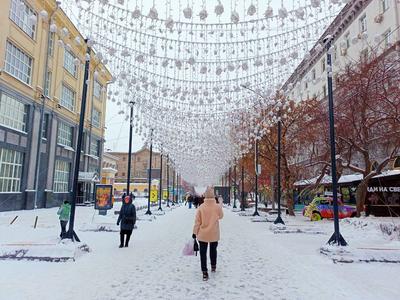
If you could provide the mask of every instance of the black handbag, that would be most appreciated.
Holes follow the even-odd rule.
[[[193,249],[197,257],[197,253],[199,250],[199,246],[196,239],[194,239],[194,244]]]

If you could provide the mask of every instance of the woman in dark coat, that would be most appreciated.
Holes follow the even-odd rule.
[[[136,220],[136,209],[134,205],[132,203],[132,197],[128,196],[126,196],[123,200],[123,204],[120,210],[119,216],[117,221],[117,225],[121,224],[120,228],[120,248],[125,247],[123,246],[128,247],[131,234],[135,224]],[[124,245],[124,238],[126,234],[126,239]]]

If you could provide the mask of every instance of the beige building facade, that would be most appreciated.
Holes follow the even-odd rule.
[[[83,86],[84,66],[87,57],[90,62],[83,145],[80,167],[79,199],[84,200],[93,190],[93,181],[89,177],[95,178],[94,174],[100,175],[102,152],[104,141],[107,84],[112,78],[111,74],[97,58],[93,51],[87,54],[87,45],[85,39],[54,0],[1,0],[0,5],[0,174],[0,199],[4,200],[0,210],[25,209],[34,207],[52,207],[69,198],[72,187],[72,178]],[[43,126],[40,125],[42,106],[44,102]],[[39,176],[36,176],[37,161],[40,161]],[[40,147],[40,156],[36,155]]]
[[[150,152],[148,148],[144,148],[136,152],[132,153],[131,170],[131,182],[140,183],[148,182],[148,172],[149,166]],[[117,168],[117,172],[115,176],[115,182],[127,182],[128,162],[128,153],[122,152],[109,152],[107,153],[118,158]],[[152,159],[152,179],[156,179],[159,180],[160,175],[160,171],[161,157],[160,153],[153,152]],[[167,181],[167,162],[166,157],[163,157],[163,168],[162,172],[163,178],[163,185],[166,185]],[[174,170],[170,165],[169,170],[169,176],[170,184],[172,184],[174,175],[176,178],[176,175]]]

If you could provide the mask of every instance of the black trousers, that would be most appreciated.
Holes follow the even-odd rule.
[[[207,252],[208,244],[210,244],[210,256],[211,264],[212,266],[216,266],[217,262],[217,250],[218,242],[212,242],[210,243],[199,241],[200,255],[201,265],[201,269],[204,273],[208,271],[207,266]]]
[[[126,234],[125,247],[127,247],[129,243],[129,242],[132,232],[132,230],[122,230],[121,228],[120,235],[120,245],[124,246],[124,237]]]
[[[64,237],[66,233],[66,228],[68,221],[66,221],[60,220],[61,231],[60,236],[61,238],[65,238]]]

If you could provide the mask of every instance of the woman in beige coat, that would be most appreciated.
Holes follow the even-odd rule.
[[[207,257],[207,252],[208,244],[210,244],[210,249],[211,271],[216,272],[217,254],[217,248],[220,237],[219,220],[223,218],[222,203],[216,204],[214,192],[212,187],[208,187],[204,195],[204,203],[198,208],[195,219],[195,223],[193,229],[193,237],[198,239],[200,247],[201,268],[203,273],[203,280],[208,280]]]

